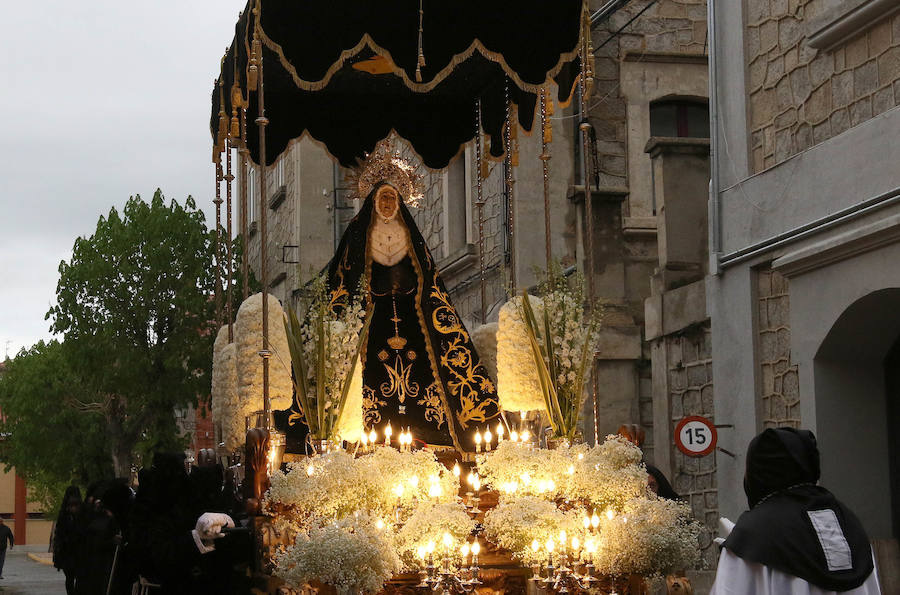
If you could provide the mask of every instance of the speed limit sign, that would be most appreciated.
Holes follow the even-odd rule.
[[[702,457],[711,453],[715,448],[717,440],[717,432],[715,426],[709,419],[699,416],[689,416],[682,419],[677,425],[675,431],[675,440],[677,448],[687,456]]]

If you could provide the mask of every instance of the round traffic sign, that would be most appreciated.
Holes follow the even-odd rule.
[[[675,442],[678,449],[687,456],[702,457],[712,453],[715,448],[717,440],[717,432],[713,422],[702,416],[689,416],[682,419],[675,428]]]

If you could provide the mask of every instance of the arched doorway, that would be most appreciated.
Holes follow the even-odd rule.
[[[830,488],[856,512],[873,539],[897,539],[900,535],[900,493],[898,489],[900,445],[900,288],[889,288],[873,292],[855,301],[838,318],[819,347],[814,361],[815,426],[822,456],[822,484]]]

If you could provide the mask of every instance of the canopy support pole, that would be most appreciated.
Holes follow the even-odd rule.
[[[479,264],[480,288],[480,319],[482,324],[486,324],[486,294],[485,261],[484,220],[484,202],[483,191],[484,163],[481,130],[481,101],[479,97],[476,101],[475,116],[475,135],[477,188],[476,189],[476,201],[478,224]]]
[[[541,124],[542,150],[539,158],[542,162],[544,212],[545,234],[546,268],[548,275],[551,269],[552,260],[551,237],[549,161],[551,157],[549,145],[550,137],[550,130],[547,115],[547,98],[548,92],[546,88],[542,88],[540,92],[540,110]]]
[[[248,179],[248,156],[249,152],[246,141],[246,107],[241,107],[241,143],[239,151],[240,159],[240,195],[242,251],[242,302],[249,298],[249,260],[248,256],[249,246]]]
[[[214,247],[216,276],[215,285],[215,299],[216,331],[221,328],[223,321],[223,297],[222,276],[221,229],[221,206],[222,202],[221,193],[221,183],[223,178],[221,160],[221,155],[217,155],[217,160],[215,164],[215,174],[216,180],[215,197],[214,201],[216,214]]]
[[[232,232],[232,183],[234,179],[232,171],[232,139],[229,137],[226,142],[226,228],[226,279],[225,306],[228,329],[228,339],[229,343],[234,342],[233,331],[232,279],[233,273]]]
[[[258,116],[255,121],[259,130],[259,150],[260,172],[259,178],[260,208],[259,222],[260,236],[260,254],[261,264],[260,269],[262,288],[262,350],[258,353],[262,359],[263,369],[263,406],[266,430],[273,430],[272,415],[269,388],[269,358],[271,354],[269,349],[268,283],[267,248],[267,208],[265,201],[267,192],[266,159],[266,127],[268,120],[265,116],[263,62],[262,52],[260,52],[258,68],[258,85],[257,89],[258,109]]]
[[[509,88],[507,82],[506,93],[506,126],[504,130],[504,143],[505,147],[504,168],[506,190],[507,214],[507,239],[510,273],[509,277],[511,296],[516,295],[517,289],[516,253],[515,248],[515,220],[514,181],[512,167],[513,163],[512,156],[512,127],[514,126],[512,105],[509,96]]]
[[[592,167],[590,132],[592,127],[589,120],[589,100],[593,86],[593,54],[589,7],[586,1],[583,12],[581,55],[580,91],[579,95],[581,116],[579,127],[582,139],[583,178],[586,223],[584,243],[586,272],[585,277],[588,287],[588,298],[591,315],[595,306],[594,262],[594,220],[593,216],[592,183],[593,176]],[[596,355],[592,348],[590,367],[590,383],[592,398],[595,444],[599,443],[599,389],[595,363]]]

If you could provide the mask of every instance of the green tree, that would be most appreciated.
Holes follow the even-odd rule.
[[[110,476],[112,472],[102,430],[90,418],[67,406],[66,402],[81,389],[77,372],[69,364],[59,342],[52,341],[48,343],[40,342],[29,349],[23,349],[14,360],[8,360],[0,380],[0,431],[3,435],[0,445],[0,458],[9,468],[15,466],[17,474],[26,479],[31,490],[30,498],[43,504],[45,510],[54,510],[66,485],[72,482],[84,486],[94,480]]]
[[[51,331],[65,335],[62,350],[69,365],[78,371],[79,389],[66,397],[66,405],[99,423],[102,428],[115,476],[128,476],[135,454],[161,448],[176,449],[183,447],[175,423],[174,408],[196,404],[197,396],[208,393],[214,325],[214,238],[205,225],[204,215],[189,196],[183,206],[172,199],[167,205],[159,189],[149,203],[136,196],[129,199],[121,214],[113,207],[107,217],[101,217],[92,236],[75,240],[71,261],[60,263],[56,305],[46,315],[52,320]]]

